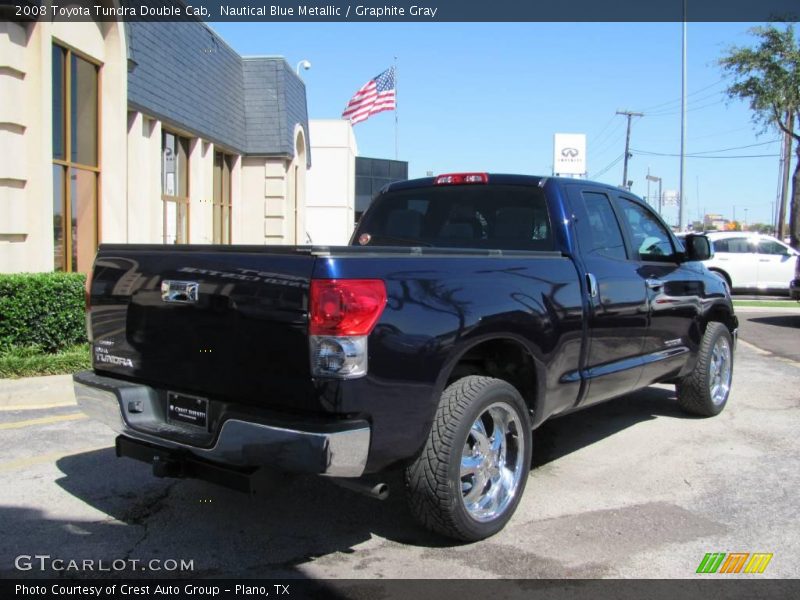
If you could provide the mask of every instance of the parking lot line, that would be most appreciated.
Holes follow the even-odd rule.
[[[31,403],[15,405],[0,405],[0,412],[9,412],[51,409],[52,408],[59,408],[71,406],[76,406],[76,403],[73,399],[72,401],[38,404]]]
[[[0,430],[20,429],[21,428],[31,427],[69,421],[79,420],[88,418],[84,413],[73,413],[67,415],[53,416],[14,422],[0,424]]]
[[[30,457],[22,458],[6,462],[0,462],[0,473],[19,469],[23,469],[40,464],[52,462],[70,456],[101,450],[109,446],[99,446],[97,447],[90,447],[67,451],[56,452]]]

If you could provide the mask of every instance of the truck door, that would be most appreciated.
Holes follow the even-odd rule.
[[[587,384],[581,404],[586,405],[605,400],[632,390],[638,382],[642,371],[641,357],[644,337],[648,326],[648,307],[645,283],[638,269],[639,265],[629,257],[618,215],[612,204],[611,198],[605,189],[579,185],[567,185],[568,195],[575,219],[579,255],[576,259],[587,273],[585,287],[588,298],[588,346],[582,372]]]
[[[642,375],[638,388],[677,373],[685,364],[690,345],[699,343],[701,335],[699,319],[702,309],[702,299],[705,295],[703,272],[698,263],[685,262],[678,253],[674,238],[662,221],[649,207],[637,199],[618,192],[614,200],[628,243],[628,255],[646,289],[649,321],[642,348]]]

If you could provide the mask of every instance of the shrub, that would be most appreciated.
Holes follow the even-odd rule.
[[[46,352],[54,352],[86,342],[84,307],[84,293],[85,275],[73,273],[38,273],[34,274],[0,274],[0,352],[15,347],[37,347]]]
[[[36,347],[16,347],[4,352],[0,352],[0,378],[15,378],[48,375],[70,374],[79,371],[92,369],[92,365],[90,348],[88,343],[68,348],[58,353],[52,354],[44,354]]]

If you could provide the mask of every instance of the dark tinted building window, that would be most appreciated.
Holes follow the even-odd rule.
[[[356,184],[355,213],[362,213],[366,210],[374,196],[386,185],[395,181],[408,180],[408,163],[404,161],[399,161],[361,157],[357,157],[355,166]]]

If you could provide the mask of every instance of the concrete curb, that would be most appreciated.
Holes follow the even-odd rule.
[[[0,379],[0,411],[41,409],[76,405],[72,382],[72,375],[56,375],[16,379]]]
[[[765,312],[784,313],[788,315],[800,315],[800,306],[776,307],[764,307],[742,306],[738,306],[734,304],[734,313],[755,312]]]

